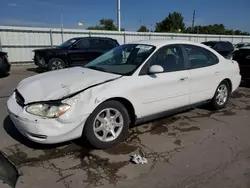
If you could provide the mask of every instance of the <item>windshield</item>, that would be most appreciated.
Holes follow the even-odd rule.
[[[137,69],[150,55],[155,50],[155,46],[150,45],[138,44],[124,44],[113,49],[97,58],[86,65],[83,67],[98,70],[105,72],[108,72],[123,75],[129,75],[133,74],[133,72],[137,70]]]
[[[60,45],[59,44],[58,48],[67,48],[68,47],[77,41],[77,39],[70,39],[64,42]]]

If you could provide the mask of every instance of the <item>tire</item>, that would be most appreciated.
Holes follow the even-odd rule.
[[[225,108],[228,102],[231,91],[230,90],[229,83],[226,81],[222,81],[217,88],[214,96],[210,103],[212,108],[214,109],[212,110],[219,110]],[[224,90],[224,92],[221,91]],[[218,96],[220,95],[221,97]]]
[[[101,104],[94,110],[88,118],[85,124],[83,132],[83,135],[88,141],[92,146],[98,149],[103,149],[110,148],[118,144],[119,143],[124,140],[124,139],[128,134],[130,122],[130,117],[127,110],[124,106],[124,105],[117,101],[113,100],[112,101],[108,101]],[[118,126],[119,122],[119,126],[115,127],[117,126],[112,125],[112,116],[114,116],[114,111],[118,115],[117,119],[113,120]],[[106,123],[104,118],[108,117],[107,116],[107,111],[110,111],[111,116],[110,121],[111,119],[111,123],[107,122]],[[107,135],[106,139],[104,139],[104,131],[109,133],[107,133]],[[111,134],[112,129],[115,134],[115,136]]]
[[[48,63],[48,70],[51,71],[55,70],[64,69],[66,66],[65,62],[61,59],[59,58],[52,58]]]

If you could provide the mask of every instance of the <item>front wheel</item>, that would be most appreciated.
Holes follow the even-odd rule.
[[[108,101],[101,104],[97,107],[89,117],[86,122],[85,125],[83,132],[83,137],[84,135],[93,147],[100,149],[104,149],[112,147],[116,145],[122,141],[128,133],[130,121],[130,118],[127,110],[124,106],[124,105],[117,101],[112,100],[114,101]]]
[[[63,69],[65,68],[65,62],[62,60],[58,58],[52,58],[48,63],[48,69],[49,71]]]
[[[230,89],[229,85],[227,81],[222,81],[224,82],[221,82],[217,88],[214,96],[212,100],[211,99],[211,104],[213,109],[218,110],[225,108],[226,104],[227,105],[229,98],[230,93]]]

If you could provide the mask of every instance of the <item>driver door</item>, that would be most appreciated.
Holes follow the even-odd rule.
[[[186,69],[187,67],[183,54],[182,49],[180,45],[168,45],[159,49],[148,61],[142,68],[136,80],[137,88],[133,94],[134,99],[136,99],[139,113],[138,118],[160,113],[166,111],[172,110],[189,105],[190,95],[189,97],[190,91],[189,71]],[[158,65],[163,66],[164,72],[155,74],[148,74],[149,67],[153,65]]]

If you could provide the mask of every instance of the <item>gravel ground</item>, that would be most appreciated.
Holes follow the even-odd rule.
[[[227,108],[217,112],[212,112],[204,108],[199,108],[152,122],[133,128],[129,137],[122,143],[114,148],[106,150],[90,150],[82,139],[59,145],[39,145],[31,142],[21,136],[15,128],[7,115],[6,102],[16,85],[24,78],[36,74],[36,69],[31,66],[13,66],[10,76],[0,79],[0,120],[1,124],[0,131],[0,148],[16,166],[21,173],[16,188],[42,188],[46,187],[61,188],[75,188],[92,187],[109,188],[114,187],[175,188],[224,188],[250,188],[250,144],[249,139],[250,123],[250,89],[243,87],[239,88],[232,96]],[[129,162],[131,154],[141,153],[148,159],[148,163],[143,165],[136,165]],[[9,187],[0,183],[0,187]]]

